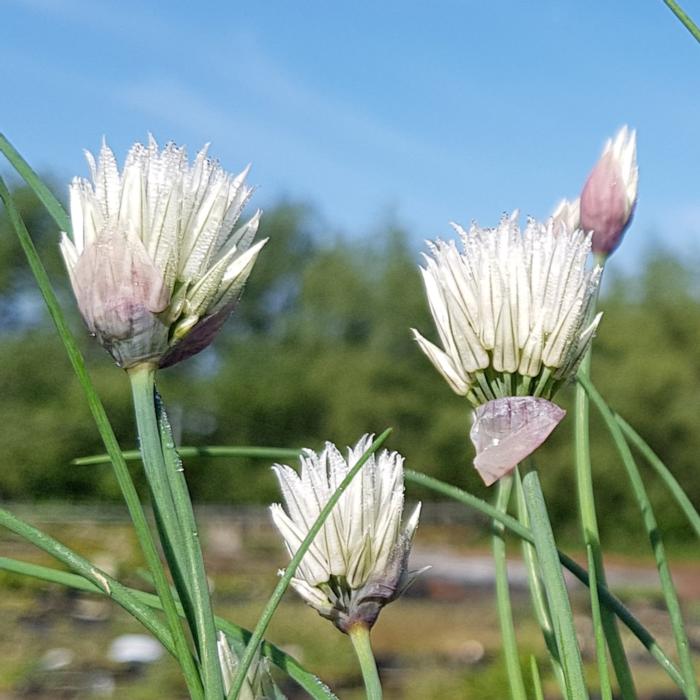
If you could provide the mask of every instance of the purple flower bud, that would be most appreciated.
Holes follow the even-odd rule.
[[[474,422],[470,434],[471,439],[476,449],[474,465],[486,485],[489,486],[513,470],[519,462],[536,450],[547,438],[567,413],[555,404],[545,399],[526,396],[521,397],[505,397],[490,401],[476,408],[474,412]]]
[[[613,139],[607,141],[601,157],[594,167],[585,184],[580,197],[580,224],[583,231],[592,231],[592,251],[607,256],[615,250],[620,243],[624,232],[631,220],[637,200],[638,170],[636,160],[636,133],[624,126]]]

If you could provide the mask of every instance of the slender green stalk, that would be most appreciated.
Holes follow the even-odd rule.
[[[31,188],[61,230],[67,232],[71,232],[71,221],[62,205],[49,189],[4,135],[0,133],[0,150],[19,174]]]
[[[664,0],[664,2],[697,41],[700,42],[700,29],[685,12],[675,0]]]
[[[504,534],[505,528],[500,521],[494,520],[492,524],[492,548],[495,570],[495,579],[497,607],[501,632],[501,638],[511,696],[512,700],[526,700],[525,686],[520,665],[518,648],[513,619],[509,588],[505,541]],[[507,513],[513,482],[513,475],[509,475],[498,481],[496,500],[496,509],[503,513]]]
[[[576,477],[581,524],[585,546],[590,551],[589,570],[592,579],[607,586],[601,547],[592,480],[592,468],[590,455],[589,402],[587,395],[581,386],[577,384],[575,396],[575,455]],[[637,696],[633,679],[620,634],[614,615],[606,608],[600,609],[596,586],[590,586],[590,600],[593,620],[600,620],[605,636],[596,634],[596,654],[602,693],[605,686],[610,693],[610,682],[604,643],[601,647],[599,641],[606,641],[621,691],[623,700],[634,700]],[[589,350],[579,368],[579,375],[590,377],[591,353]]]
[[[296,459],[302,451],[298,449],[245,446],[202,446],[200,447],[178,447],[178,454],[182,457],[237,457],[267,459],[277,460]],[[72,460],[71,464],[80,466],[101,464],[110,462],[110,455],[102,454],[76,458]],[[134,461],[140,459],[141,455],[138,450],[122,451],[122,457],[127,461]]]
[[[257,623],[252,636],[241,659],[237,673],[228,696],[228,700],[236,700],[258,647],[273,615],[304,556],[338,501],[370,456],[384,443],[391,433],[391,427],[382,433],[372,444],[348,473],[322,509],[285,570],[266,605]]]
[[[523,492],[531,525],[532,533],[549,606],[568,693],[571,700],[583,700],[589,697],[585,681],[581,656],[577,641],[572,611],[565,584],[556,546],[538,476],[536,470],[530,470],[522,479]]]
[[[198,537],[190,500],[177,457],[173,460],[174,445],[170,436],[167,444],[163,444],[155,404],[155,365],[143,364],[129,370],[134,405],[144,466],[160,528],[162,541],[174,575],[175,583],[188,616],[198,650],[206,699],[221,700],[225,695],[217,648],[217,637]]]
[[[700,516],[683,489],[669,469],[644,440],[621,416],[615,413],[614,415],[616,420],[629,443],[636,447],[666,485],[670,492],[685,515],[698,536],[700,538]]]
[[[430,489],[464,504],[490,518],[501,521],[507,529],[522,539],[534,544],[534,540],[532,532],[511,516],[500,512],[489,503],[463,490],[422,473],[411,470],[404,470],[405,480]],[[603,585],[598,583],[598,593],[603,604],[613,610],[617,616],[621,620],[679,688],[685,692],[685,681],[674,664],[649,631],[635,617],[616,596]],[[590,586],[589,576],[585,569],[563,552],[559,551],[558,556],[561,564],[586,586]]]
[[[557,645],[554,635],[550,612],[542,584],[535,550],[532,544],[523,539],[522,544],[523,558],[525,562],[533,608],[547,648],[555,677],[560,687],[562,694],[566,693],[565,682]],[[524,497],[519,469],[516,472],[516,486],[518,519],[528,530],[530,524]]]
[[[672,577],[663,542],[647,492],[637,466],[622,432],[621,428],[607,404],[586,376],[579,376],[578,380],[585,390],[603,418],[628,474],[634,495],[638,503],[657,566],[665,602],[668,610],[682,673],[686,686],[685,690],[689,700],[696,700],[700,697],[679,600]]]
[[[535,700],[544,700],[544,694],[537,661],[534,655],[530,655],[530,666]]]
[[[599,679],[601,700],[613,700],[612,689],[605,654],[605,634],[602,621],[601,608],[598,595],[596,573],[598,570],[594,563],[594,555],[591,546],[587,544],[587,557],[590,580],[590,591],[593,627],[596,646],[596,654],[599,673]]]
[[[146,627],[163,645],[172,654],[177,656],[170,631],[151,610],[131,595],[130,591],[119,582],[55,539],[0,507],[0,524],[44,551],[68,567],[89,582],[103,594],[110,597]]]
[[[105,596],[105,590],[82,576],[39,565],[33,564],[10,558],[0,556],[0,569],[14,573],[69,587],[78,590]],[[316,676],[302,667],[295,659],[271,643],[264,641],[261,645],[261,653],[290,677],[315,700],[338,700],[331,690]],[[221,618],[215,617],[217,628],[225,632],[227,636],[246,644],[252,633]],[[128,587],[124,587],[130,594],[151,608],[162,610],[162,603],[156,595]],[[185,615],[182,607],[178,605],[179,615]]]
[[[185,561],[196,622],[196,636],[199,642],[203,666],[206,673],[207,661],[211,672],[221,677],[217,646],[217,635],[204,561],[192,504],[184,474],[184,469],[174,443],[171,427],[167,417],[162,399],[156,391],[155,403],[166,473],[175,508],[175,512],[183,534]],[[223,681],[222,677],[221,694],[215,686],[211,693],[218,699],[224,696]]]
[[[370,632],[369,627],[363,624],[357,624],[352,627],[348,633],[351,640],[362,671],[367,700],[382,700],[382,690],[377,667],[373,652],[371,647]]]
[[[0,196],[46,305],[75,373],[84,392],[100,436],[112,462],[116,478],[125,500],[138,540],[158,594],[162,598],[167,620],[172,633],[179,660],[193,698],[201,697],[201,683],[182,627],[179,620],[168,581],[136,490],[125,462],[121,455],[121,450],[102,403],[89,376],[83,357],[69,328],[47,274],[25,225],[2,178],[0,178]]]

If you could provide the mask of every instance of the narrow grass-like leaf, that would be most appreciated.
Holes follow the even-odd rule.
[[[656,562],[664,598],[669,614],[682,674],[685,681],[685,691],[689,700],[698,700],[699,694],[690,649],[677,593],[672,577],[661,534],[640,473],[620,427],[608,405],[586,376],[579,376],[578,380],[600,413],[607,427],[627,472],[634,495],[638,503],[644,524]]]
[[[515,700],[527,700],[526,692],[519,657],[517,641],[513,619],[508,576],[505,539],[504,535],[505,527],[500,521],[494,520],[492,524],[492,549],[495,571],[496,600],[501,634],[502,648],[504,656],[511,697]],[[495,508],[502,513],[507,513],[514,478],[509,474],[498,482]]]
[[[566,588],[562,570],[537,472],[533,470],[525,474],[522,480],[522,486],[541,573],[552,619],[553,627],[568,693],[571,700],[583,700],[589,697],[586,686],[580,650],[578,646],[572,611]]]
[[[176,450],[171,427],[161,397],[155,392],[155,409],[159,429],[166,476],[172,496],[177,519],[180,525],[184,546],[184,557],[190,594],[196,625],[196,634],[205,680],[213,675],[218,677],[222,683],[219,691],[216,678],[212,679],[211,692],[214,697],[223,697],[224,690],[217,647],[217,634],[201,546],[191,500],[185,478],[183,465]]]
[[[527,542],[534,543],[532,532],[511,516],[500,512],[489,503],[463,490],[422,473],[411,470],[404,470],[405,480],[434,491],[464,504],[490,518],[501,521],[508,530]],[[653,636],[612,592],[598,582],[598,594],[603,604],[615,612],[619,620],[623,622],[678,687],[685,692],[685,680],[674,664]],[[589,576],[585,569],[563,552],[559,551],[558,556],[561,564],[586,586],[590,585]]]
[[[598,569],[595,565],[593,550],[590,544],[586,544],[587,552],[588,567],[590,579],[590,592],[593,630],[596,647],[596,657],[598,668],[601,700],[613,700],[612,691],[605,652],[606,647],[605,642],[605,633],[603,627],[601,612],[601,608],[598,595],[596,573]]]
[[[534,547],[530,542],[522,539],[522,547],[523,557],[527,573],[530,592],[534,612],[543,636],[555,677],[563,695],[566,692],[564,678],[558,649],[554,635],[549,609],[540,576],[539,568]],[[529,519],[522,489],[522,483],[519,468],[516,472],[516,482],[517,508],[518,518],[522,525],[529,529]]]
[[[533,689],[535,700],[544,700],[544,694],[537,661],[535,655],[530,655],[530,665]]]
[[[177,657],[172,636],[169,630],[151,610],[133,596],[128,589],[119,582],[62,543],[6,510],[0,507],[0,525],[13,532],[42,550],[74,571],[103,594],[110,597],[146,627],[163,645],[170,653]]]
[[[63,206],[60,202],[4,135],[0,133],[0,150],[22,178],[33,191],[61,230],[70,233],[71,229],[70,219]]]
[[[675,0],[664,0],[664,2],[678,19],[698,42],[700,42],[700,29]]]
[[[365,463],[374,452],[379,449],[389,436],[391,432],[390,427],[378,437],[351,469],[324,506],[291,560],[266,605],[260,617],[242,658],[228,698],[232,700],[236,699],[258,647],[273,615],[305,554],[340,498]]]
[[[102,441],[111,459],[117,480],[123,495],[147,564],[153,576],[158,595],[162,597],[167,618],[178,654],[190,691],[195,698],[201,697],[199,673],[193,662],[191,652],[177,613],[168,582],[140,501],[115,435],[98,394],[89,376],[83,357],[69,328],[47,274],[25,225],[2,178],[0,178],[0,196],[46,305],[76,375],[85,395]]]
[[[700,515],[671,471],[637,432],[618,414],[614,412],[615,419],[620,426],[626,438],[640,453],[663,481],[685,515],[698,536],[700,538]]]
[[[177,451],[180,457],[235,457],[277,460],[295,459],[301,454],[301,450],[297,449],[247,446],[213,446],[191,447],[178,447]],[[108,454],[100,454],[75,458],[70,463],[78,466],[102,464],[111,462]],[[122,457],[127,461],[134,461],[140,459],[140,452],[136,450],[122,451]]]
[[[292,657],[273,644],[264,641],[261,645],[261,653],[297,683],[315,700],[338,700],[330,690],[318,677],[305,669]],[[82,576],[39,565],[29,563],[6,557],[0,557],[0,569],[95,594],[106,595],[105,591]],[[252,635],[250,631],[216,616],[216,626],[230,637],[242,643],[247,643]],[[134,588],[124,587],[130,594],[151,608],[162,610],[162,604],[158,596]],[[178,605],[178,612],[184,616],[182,608]]]

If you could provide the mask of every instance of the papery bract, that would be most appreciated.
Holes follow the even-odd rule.
[[[566,412],[555,404],[545,399],[526,396],[521,397],[505,397],[490,401],[474,409],[474,422],[470,432],[470,436],[476,450],[474,465],[486,485],[490,485],[514,469],[524,458],[528,456],[542,444],[565,416]]]

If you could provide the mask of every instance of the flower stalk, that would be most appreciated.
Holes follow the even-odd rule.
[[[367,700],[382,700],[382,689],[375,658],[372,650],[370,636],[370,629],[368,625],[361,623],[357,623],[348,630],[348,634],[352,642],[362,672],[366,693]]]
[[[156,365],[143,363],[127,371],[130,380],[144,468],[149,486],[162,545],[198,651],[206,700],[219,700],[225,696],[217,648],[217,635],[191,503],[178,460],[173,458],[174,445],[169,437],[163,442],[156,407],[155,382]]]

